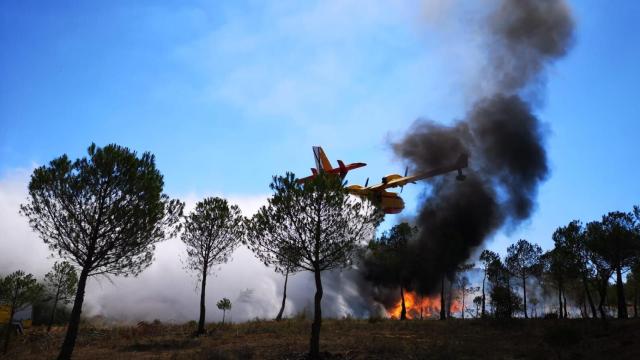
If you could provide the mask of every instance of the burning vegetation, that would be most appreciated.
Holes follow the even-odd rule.
[[[406,292],[404,295],[404,304],[406,316],[407,319],[429,319],[436,318],[440,312],[441,308],[441,299],[437,296],[426,297],[413,292]],[[403,311],[403,300],[401,297],[397,302],[387,309],[388,316],[393,319],[400,319]],[[461,302],[456,299],[448,306],[448,313],[459,313],[462,309]]]

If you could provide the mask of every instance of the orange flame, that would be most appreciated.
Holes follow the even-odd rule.
[[[412,319],[429,318],[439,316],[440,306],[440,296],[438,295],[427,297],[420,296],[414,292],[405,292],[404,295],[405,299],[406,315],[407,319]],[[387,309],[388,316],[399,320],[402,310],[402,300],[400,297],[397,302],[389,309]],[[450,308],[450,313],[459,313],[462,307],[460,302],[453,298]]]

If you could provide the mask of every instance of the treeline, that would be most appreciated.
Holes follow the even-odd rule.
[[[453,303],[457,302],[458,316],[509,318],[515,317],[604,318],[615,316],[622,319],[629,317],[630,309],[633,317],[638,317],[638,303],[640,299],[640,207],[635,206],[631,212],[611,212],[603,216],[600,221],[592,221],[585,225],[576,220],[556,229],[552,236],[554,247],[546,252],[537,244],[522,239],[509,246],[504,257],[490,250],[484,250],[479,254],[480,267],[473,263],[461,264],[454,273],[442,273],[439,290],[439,318],[444,319],[452,316]],[[365,277],[376,286],[389,289],[397,289],[401,303],[400,320],[406,320],[405,291],[414,291],[421,298],[434,296],[435,290],[420,287],[419,258],[415,257],[412,248],[412,240],[420,229],[405,223],[400,223],[369,243],[364,259]],[[479,271],[481,280],[471,281],[475,277]]]
[[[488,283],[491,313],[498,317],[511,317],[519,313],[526,318],[537,315],[538,304],[555,311],[544,315],[565,318],[570,316],[569,308],[574,308],[582,318],[604,318],[612,316],[623,319],[629,317],[629,309],[633,310],[633,316],[637,318],[640,287],[640,207],[635,206],[631,212],[611,212],[603,216],[601,220],[583,224],[577,220],[556,229],[552,236],[554,247],[544,253],[538,245],[522,239],[508,247],[506,256],[503,260],[495,253],[484,249],[480,256],[484,274],[483,285]],[[486,292],[482,291],[482,315],[486,316]]]
[[[3,353],[7,353],[14,317],[16,312],[28,306],[32,307],[34,324],[46,324],[48,333],[54,323],[65,323],[68,318],[68,311],[65,307],[73,298],[76,292],[77,284],[77,274],[73,266],[65,261],[54,263],[52,270],[45,275],[43,280],[39,281],[32,275],[19,270],[5,276],[0,276],[0,304],[5,305],[8,311],[7,327],[4,331]]]

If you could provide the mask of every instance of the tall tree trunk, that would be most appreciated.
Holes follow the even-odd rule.
[[[593,318],[597,318],[597,314],[595,306],[589,290],[588,283],[586,276],[582,276],[582,280],[585,292],[592,314]]]
[[[604,290],[600,289],[599,294],[600,298],[598,306],[599,311],[602,319],[604,319],[606,318],[606,314],[604,310],[604,305],[606,298],[606,288],[605,286]]]
[[[507,296],[508,304],[507,302],[508,314],[508,318],[510,319],[512,318],[513,310],[513,301],[511,297],[510,277],[509,273],[507,271],[507,279],[506,286]]]
[[[616,282],[618,313],[618,318],[623,319],[628,318],[628,314],[626,305],[626,301],[624,291],[624,287],[622,277],[621,266],[617,266],[616,271]]]
[[[287,270],[285,275],[285,279],[283,293],[283,297],[281,307],[275,319],[276,321],[280,321],[282,318],[285,307],[286,300],[286,296],[288,277],[289,272],[287,268]]]
[[[638,293],[639,288],[637,279],[635,279],[636,283],[635,287],[634,288],[634,301],[633,305],[634,311],[634,318],[638,318],[638,302],[639,298]]]
[[[558,297],[559,305],[558,314],[558,318],[561,319],[563,318],[563,309],[562,294],[562,290],[561,285],[559,285],[558,290]]]
[[[60,284],[58,284],[58,288],[55,297],[51,313],[47,328],[47,332],[50,332],[55,315],[57,305],[59,297],[60,289]]]
[[[462,299],[461,314],[461,318],[464,319],[465,303],[465,289],[463,285],[462,290]]]
[[[445,320],[446,318],[445,305],[445,292],[444,275],[441,280],[441,285],[440,310],[440,320]]]
[[[565,291],[563,291],[563,295],[564,303],[563,307],[564,309],[564,318],[566,319],[568,318],[567,307],[567,302],[566,295]]]
[[[453,299],[453,281],[449,281],[449,290],[447,296],[447,318],[451,318],[451,310]]]
[[[486,273],[486,269],[485,271],[482,284],[482,310],[481,317],[484,318],[485,316],[485,289]]]
[[[526,284],[526,277],[523,273],[522,277],[523,291],[524,307],[524,311],[525,319],[528,319],[527,310],[527,303]]]
[[[316,291],[314,299],[314,319],[312,324],[310,346],[310,358],[316,360],[314,359],[319,359],[320,349],[319,340],[320,336],[321,324],[322,320],[321,307],[321,300],[323,295],[323,291],[321,279],[321,273],[318,267],[314,272],[315,281],[316,287]]]
[[[9,322],[8,322],[5,330],[6,330],[4,345],[3,353],[6,354],[8,350],[8,347],[10,340],[11,333],[13,332],[13,328],[12,324],[14,315],[15,313],[14,308],[12,305],[10,312]]]
[[[207,267],[206,263],[203,268],[201,287],[200,306],[200,312],[197,333],[197,335],[205,334],[205,317],[206,313],[205,300],[206,289]]]
[[[224,325],[225,321],[226,312],[226,308],[223,308],[223,314],[222,325]]]
[[[85,292],[86,282],[88,277],[89,269],[87,265],[81,271],[78,283],[76,295],[74,302],[66,335],[57,360],[69,360],[73,352],[75,342],[78,332],[82,308]]]
[[[401,309],[400,320],[406,320],[406,310],[404,292],[404,287],[402,286],[400,286],[401,294]]]
[[[17,297],[19,290],[19,285],[17,280],[16,282],[13,297],[11,305],[9,320],[7,324],[4,344],[3,353],[6,354],[7,352],[11,334],[13,329],[12,324],[15,311]]]

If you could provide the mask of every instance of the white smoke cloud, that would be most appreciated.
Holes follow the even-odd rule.
[[[50,252],[41,240],[30,229],[27,219],[19,214],[20,204],[25,201],[27,193],[27,186],[32,169],[18,168],[6,172],[0,179],[0,274],[5,274],[20,269],[39,275],[45,274],[54,262],[49,256]]]

